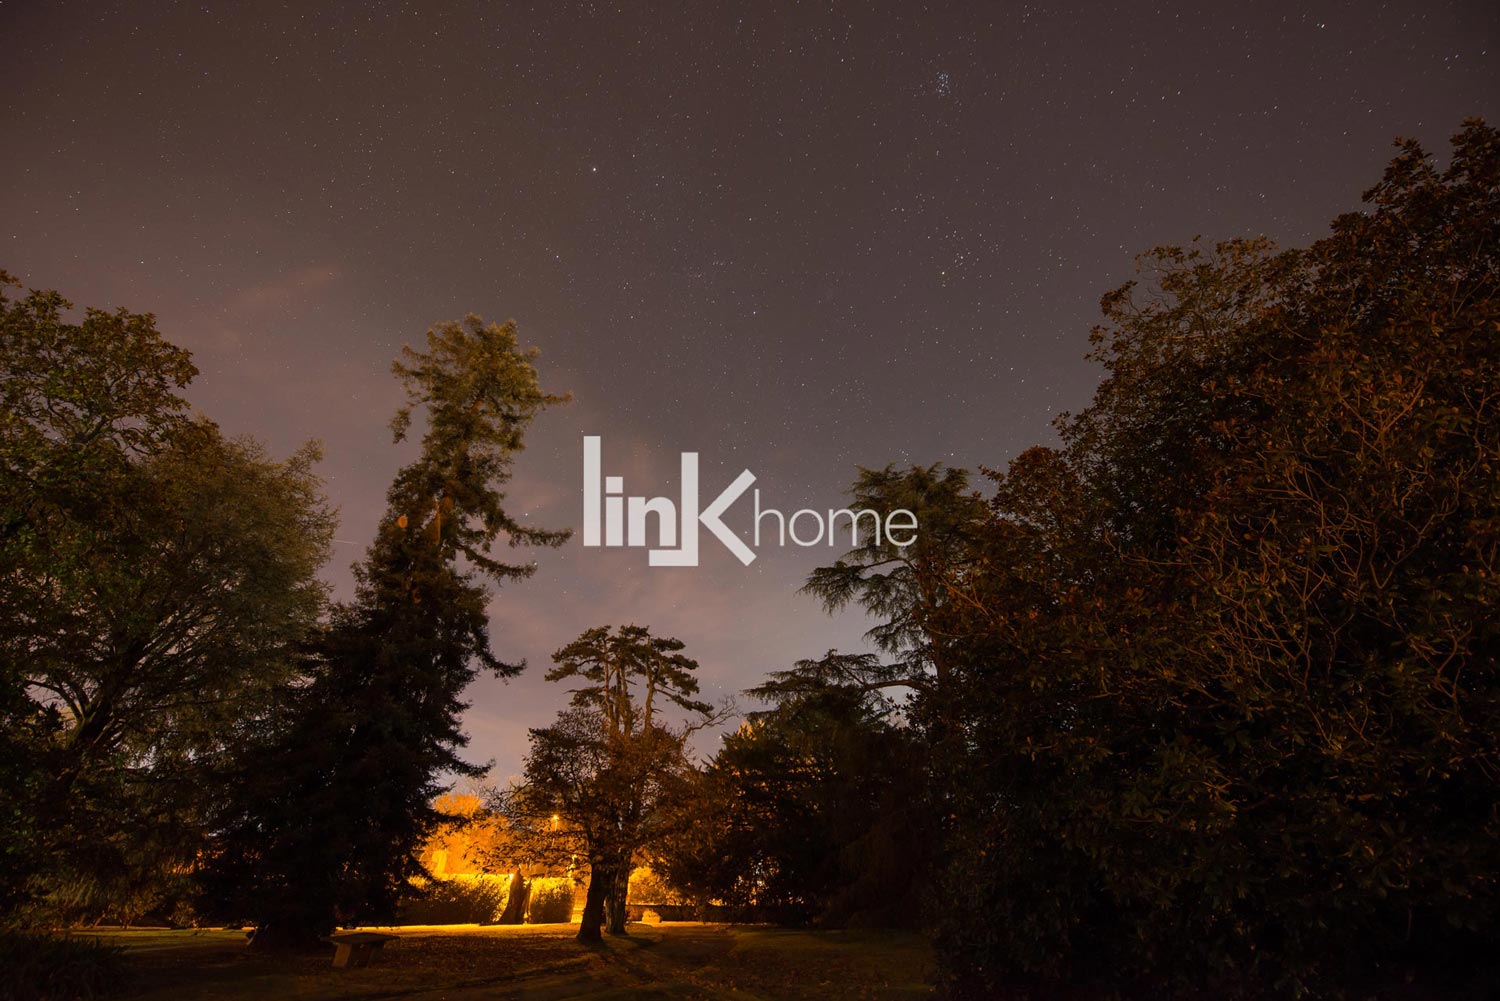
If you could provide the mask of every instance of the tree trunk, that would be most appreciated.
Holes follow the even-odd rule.
[[[524,923],[531,885],[522,871],[518,870],[512,873],[505,906],[498,920],[498,924],[519,924]]]
[[[576,937],[578,942],[589,944],[602,942],[601,928],[604,922],[604,913],[605,901],[614,880],[614,870],[597,863],[591,865],[590,877],[585,904],[581,917],[579,930]]]
[[[608,932],[613,935],[626,935],[626,907],[628,900],[628,887],[630,868],[628,864],[622,864],[616,870],[607,895]]]

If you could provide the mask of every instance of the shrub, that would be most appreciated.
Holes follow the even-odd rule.
[[[633,871],[629,880],[629,902],[633,904],[652,905],[660,904],[681,905],[689,902],[687,897],[671,885],[656,871],[643,865]]]
[[[123,980],[122,949],[103,945],[93,940],[44,935],[0,934],[0,996],[15,1001],[73,1001],[98,997],[120,986]]]
[[[544,877],[531,880],[531,890],[525,922],[533,924],[552,923],[567,923],[571,921],[574,903],[574,884],[570,877]]]
[[[399,910],[399,920],[405,924],[486,924],[496,921],[504,908],[508,894],[508,876],[477,875],[433,880],[423,886],[420,893],[403,902]]]

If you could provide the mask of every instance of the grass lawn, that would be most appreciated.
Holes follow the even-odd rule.
[[[131,979],[124,996],[155,1001],[235,1001],[264,998],[465,1001],[473,999],[736,999],[905,999],[932,995],[926,981],[932,970],[931,952],[919,936],[876,932],[813,932],[754,927],[677,923],[665,925],[631,925],[628,938],[607,937],[602,949],[587,949],[572,941],[576,926],[437,926],[382,929],[399,935],[364,969],[336,970],[331,967],[332,952],[303,956],[264,955],[246,950],[243,933],[226,931],[102,930],[75,933],[125,948]]]

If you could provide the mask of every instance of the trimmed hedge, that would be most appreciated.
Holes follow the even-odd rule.
[[[420,894],[405,901],[399,910],[399,921],[404,924],[488,924],[496,921],[504,909],[508,895],[509,877],[505,875],[471,875],[433,880],[424,885]]]
[[[568,923],[572,920],[575,890],[573,880],[568,877],[539,877],[532,880],[525,922],[532,924],[551,923]]]

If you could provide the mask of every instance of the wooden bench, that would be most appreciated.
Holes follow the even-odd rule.
[[[382,948],[386,942],[400,938],[396,935],[374,932],[359,931],[339,933],[330,936],[326,939],[337,947],[332,962],[334,968],[361,968],[367,966],[373,954]]]

